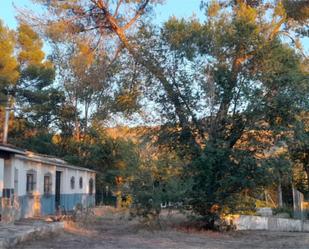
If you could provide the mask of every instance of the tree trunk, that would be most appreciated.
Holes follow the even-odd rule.
[[[279,177],[278,190],[278,207],[281,208],[283,207],[283,203],[282,190],[281,180]]]
[[[85,104],[85,121],[84,134],[88,133],[87,132],[88,124],[88,117],[89,107],[89,103],[86,99]]]

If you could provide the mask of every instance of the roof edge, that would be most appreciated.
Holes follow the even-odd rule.
[[[16,155],[15,157],[19,159],[32,161],[34,162],[38,162],[46,164],[60,167],[73,169],[77,170],[86,171],[93,173],[97,173],[96,171],[91,169],[78,166],[67,164],[65,164],[57,162],[53,162],[48,160],[44,160],[40,158],[33,158],[25,154],[26,155]]]
[[[8,145],[4,144],[0,144],[0,151],[4,151],[9,153],[13,153],[22,155],[26,155],[26,151],[22,149]]]

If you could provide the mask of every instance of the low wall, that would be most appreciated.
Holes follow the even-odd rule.
[[[294,219],[281,218],[271,217],[251,216],[245,215],[241,215],[238,217],[233,219],[233,222],[236,227],[237,230],[259,230],[280,231],[303,232],[309,232],[309,221],[305,221]]]
[[[49,235],[52,233],[57,233],[63,231],[64,227],[64,222],[57,222],[53,223],[36,225],[12,225],[8,227],[2,227],[0,228],[5,230],[5,232],[0,233],[0,249],[8,249],[15,248],[15,246],[19,243],[20,243],[36,238],[42,238],[47,235]],[[10,229],[8,232],[8,228]]]

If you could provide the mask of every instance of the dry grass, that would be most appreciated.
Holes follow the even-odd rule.
[[[289,249],[309,249],[309,234],[301,233],[249,232],[239,232],[221,233],[202,230],[193,226],[193,224],[186,223],[188,221],[184,215],[177,212],[163,212],[160,217],[163,228],[162,230],[152,229],[147,229],[139,224],[137,220],[129,219],[127,210],[117,210],[109,208],[96,209],[95,214],[100,214],[100,216],[93,216],[84,220],[67,224],[64,233],[41,240],[31,241],[23,245],[19,245],[16,249],[42,249],[46,248],[61,249],[117,249],[121,248],[126,249],[157,249],[161,248],[178,249],[260,249],[264,248]]]

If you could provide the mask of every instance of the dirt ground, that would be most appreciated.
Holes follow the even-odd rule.
[[[115,249],[120,248],[125,249],[156,249],[160,248],[177,249],[197,249],[201,248],[210,249],[259,249],[263,248],[272,249],[309,249],[309,233],[270,232],[266,231],[256,232],[258,231],[243,231],[224,233],[205,231],[190,230],[176,226],[178,228],[172,228],[167,224],[163,230],[151,230],[143,228],[134,221],[130,221],[125,217],[114,214],[112,215],[105,215],[93,218],[84,223],[83,227],[73,224],[67,225],[63,233],[57,234],[27,242],[17,246],[16,249]]]

